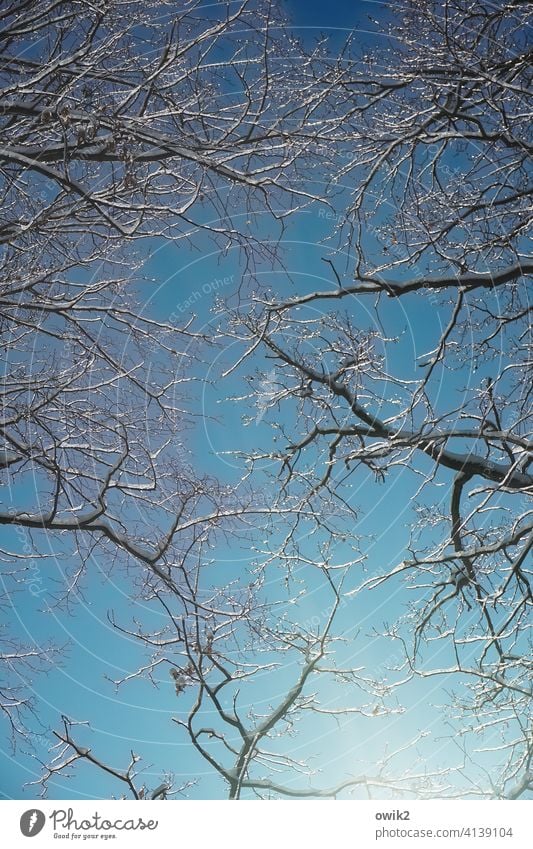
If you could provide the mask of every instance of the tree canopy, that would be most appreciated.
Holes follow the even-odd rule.
[[[7,534],[3,552],[3,605],[8,616],[3,642],[0,703],[14,745],[31,742],[42,769],[30,786],[53,793],[74,767],[91,766],[93,796],[116,792],[143,799],[208,794],[238,798],[379,796],[521,798],[531,795],[531,473],[530,197],[531,169],[529,8],[522,2],[403,0],[345,40],[303,37],[274,2],[251,0],[205,8],[197,0],[105,3],[20,1],[3,12],[0,108],[2,420],[0,463],[9,498],[0,515]],[[106,758],[105,729],[90,735],[91,705],[44,710],[38,683],[59,664],[79,682],[55,616],[81,615],[98,595],[97,627],[117,649],[116,669],[88,685],[124,694],[113,710],[124,712],[129,763]],[[171,732],[188,751],[185,770],[165,756],[147,776],[141,772],[137,741],[162,744]],[[223,277],[200,285],[195,256]],[[206,792],[198,776],[206,771],[216,779]],[[101,632],[93,653],[105,656]]]

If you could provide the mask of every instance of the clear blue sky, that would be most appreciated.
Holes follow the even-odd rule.
[[[127,618],[133,613],[141,614],[128,599],[120,582],[107,576],[107,564],[95,562],[86,583],[83,600],[68,615],[51,607],[48,592],[36,600],[26,593],[18,599],[10,617],[22,638],[38,643],[50,635],[69,644],[65,665],[33,680],[44,726],[59,727],[60,713],[90,722],[95,734],[87,738],[96,753],[121,768],[127,765],[131,747],[151,766],[144,775],[148,786],[157,786],[162,770],[173,771],[177,784],[193,776],[202,779],[192,796],[219,798],[222,786],[209,767],[196,757],[186,737],[170,719],[187,708],[189,697],[185,692],[178,703],[166,671],[162,671],[159,689],[137,680],[118,692],[103,677],[115,678],[130,670],[143,656],[137,645],[113,632],[106,617],[110,608]],[[146,267],[161,283],[151,292],[147,310],[166,317],[192,298],[189,309],[196,313],[198,326],[214,320],[211,296],[203,294],[202,285],[212,286],[213,279],[232,279],[231,284],[221,286],[216,294],[223,295],[240,281],[240,266],[235,253],[225,258],[210,253],[208,244],[198,253],[181,246],[155,245]],[[421,688],[414,685],[406,694],[407,713],[397,717],[349,720],[340,733],[333,722],[316,744],[299,754],[318,750],[326,754],[323,784],[358,769],[358,759],[371,759],[385,741],[396,747],[419,729],[438,726],[439,720],[420,705]],[[258,440],[269,440],[265,426],[243,428],[241,421],[243,410],[227,399],[239,388],[242,374],[237,373],[231,380],[206,391],[205,405],[222,417],[222,424],[199,427],[194,436],[194,447],[200,468],[230,479],[239,473],[218,452],[257,445]],[[384,492],[377,484],[356,497],[364,500],[367,516],[359,531],[374,534],[377,540],[370,551],[370,568],[378,569],[396,560],[407,538],[405,510],[418,482],[401,475],[388,481],[387,514],[380,508]],[[302,292],[326,284],[331,278],[321,258],[325,250],[318,245],[329,224],[313,210],[301,214],[288,229],[285,240],[289,267],[294,273],[293,284],[265,267],[264,276],[275,289]],[[289,14],[306,38],[327,30],[338,40],[355,28],[363,44],[377,28],[367,17],[384,19],[385,5],[372,2],[324,2],[320,0],[284,0]],[[388,657],[385,646],[370,639],[369,613],[382,621],[393,619],[398,607],[393,586],[375,594],[375,608],[370,612],[357,600],[342,613],[348,638],[359,628],[361,635],[346,651],[351,661],[380,664]],[[415,356],[430,348],[444,320],[429,306],[412,299],[407,305],[409,319],[390,310],[383,318],[388,332],[404,334],[409,323],[417,328],[416,341],[406,331],[397,349],[397,370],[413,368]],[[54,798],[106,797],[121,791],[119,785],[87,766],[81,766],[70,781],[60,777],[50,787]],[[38,791],[22,790],[22,785],[35,776],[36,764],[20,750],[14,755],[4,746],[0,789],[6,798],[29,798]],[[264,676],[255,693],[256,704],[276,701],[296,670],[287,668],[276,677]],[[306,616],[320,610],[324,603],[317,592],[306,601]],[[246,552],[219,550],[220,559],[246,561]],[[441,763],[451,756],[436,748],[433,753],[433,763]],[[366,305],[346,304],[347,309],[366,310]],[[431,689],[425,689],[425,699],[432,701]],[[369,314],[362,316],[362,324],[372,321]],[[436,680],[434,701],[439,701]]]

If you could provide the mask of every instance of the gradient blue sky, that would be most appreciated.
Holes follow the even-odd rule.
[[[95,735],[87,738],[96,753],[121,768],[127,764],[131,747],[140,753],[148,767],[144,780],[153,787],[159,783],[162,768],[174,772],[177,784],[193,775],[202,779],[195,794],[201,798],[219,798],[222,784],[195,754],[185,736],[170,719],[188,706],[189,695],[185,692],[178,703],[166,672],[162,674],[159,689],[137,680],[118,693],[104,677],[115,678],[137,664],[142,656],[138,646],[110,632],[107,614],[111,608],[128,618],[135,609],[120,584],[107,574],[106,563],[95,563],[85,587],[83,600],[69,614],[51,607],[47,591],[38,600],[26,593],[19,595],[10,617],[16,630],[27,641],[43,642],[50,635],[69,644],[65,664],[44,676],[36,676],[34,682],[44,726],[58,727],[61,713],[90,722]],[[321,782],[326,784],[358,768],[358,759],[369,759],[386,740],[393,748],[424,727],[439,727],[440,716],[421,709],[422,685],[413,685],[406,695],[406,713],[390,718],[356,719],[343,723],[340,733],[333,722],[320,736],[316,750],[328,753]],[[222,259],[206,245],[194,252],[181,245],[155,245],[145,268],[161,282],[147,294],[147,311],[167,317],[204,285],[227,277],[238,283],[241,272],[237,255],[233,253]],[[263,424],[242,428],[242,409],[229,400],[242,376],[237,373],[231,381],[206,390],[205,408],[221,416],[222,423],[198,428],[194,435],[194,449],[200,468],[229,479],[239,473],[219,452],[257,446],[263,439],[267,448],[270,433]],[[368,512],[359,529],[377,538],[369,552],[371,570],[396,561],[407,539],[406,509],[419,481],[400,474],[388,480],[386,516],[380,508],[384,492],[377,484],[356,495]],[[388,13],[384,4],[369,2],[321,2],[317,0],[285,0],[286,9],[306,39],[328,30],[338,41],[354,28],[363,44],[374,40],[376,27],[367,16],[383,20]],[[264,276],[276,289],[303,292],[331,281],[319,243],[330,226],[314,209],[301,214],[288,228],[285,238],[288,266],[294,274],[293,284],[265,267]],[[416,356],[431,348],[444,320],[431,306],[414,298],[402,302],[403,315],[394,304],[386,308],[382,317],[387,332],[401,334],[395,367],[399,372],[413,369]],[[372,612],[357,600],[342,613],[346,637],[361,632],[350,652],[352,661],[383,663],[392,652],[369,636],[371,619],[392,620],[398,608],[393,586],[375,594]],[[59,778],[50,786],[52,798],[106,797],[121,791],[117,783],[99,774],[91,766],[79,766],[72,779]],[[36,788],[22,791],[22,785],[36,776],[36,763],[22,750],[13,754],[4,745],[0,788],[4,798],[29,798],[37,794]],[[254,697],[256,704],[274,702],[296,670],[288,667],[273,679],[266,675],[258,684]],[[214,321],[212,299],[206,295],[193,300],[198,326]],[[308,616],[324,609],[319,591],[309,596],[304,609]],[[219,551],[221,560],[246,562],[247,552]],[[369,305],[357,303],[346,307],[362,311],[361,324],[372,324]],[[434,766],[449,760],[450,754],[436,747],[432,756]],[[433,691],[426,687],[424,699],[438,701],[438,680]],[[440,480],[445,494],[448,478],[444,474]],[[216,294],[230,293],[231,286],[223,287]],[[16,542],[14,531],[7,542]]]

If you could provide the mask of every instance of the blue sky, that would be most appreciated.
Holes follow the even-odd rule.
[[[218,798],[222,784],[192,750],[187,738],[170,719],[186,709],[190,697],[185,693],[178,703],[168,674],[162,671],[157,688],[138,680],[117,692],[109,681],[127,672],[144,656],[136,643],[112,632],[107,616],[111,608],[126,619],[136,613],[158,620],[154,612],[130,601],[118,572],[108,575],[108,564],[94,559],[79,602],[68,614],[53,607],[48,591],[36,598],[26,593],[18,598],[9,618],[22,639],[41,643],[52,633],[59,643],[69,643],[64,665],[33,680],[44,726],[58,727],[61,713],[91,723],[94,735],[81,728],[80,735],[94,747],[94,752],[118,767],[126,766],[131,748],[139,752],[148,768],[144,778],[150,787],[159,784],[162,769],[174,772],[177,784],[195,775],[201,782],[191,794],[201,798]],[[153,244],[145,268],[157,281],[146,293],[146,311],[154,316],[188,316],[194,312],[197,329],[216,322],[213,295],[226,296],[240,282],[242,271],[236,252],[222,258],[205,244],[193,252],[183,245]],[[357,769],[359,760],[371,761],[386,742],[393,748],[426,727],[439,730],[439,717],[424,705],[439,701],[439,681],[427,689],[416,683],[406,692],[404,713],[387,718],[355,718],[320,734],[318,741],[308,741],[300,754],[305,757],[314,750],[326,755],[322,784]],[[232,481],[243,472],[224,452],[270,445],[270,431],[263,422],[242,426],[243,408],[230,399],[242,389],[242,369],[229,380],[207,388],[202,399],[206,411],[220,417],[220,424],[209,421],[196,427],[190,441],[199,469]],[[370,573],[398,561],[407,539],[408,505],[419,483],[407,475],[396,474],[383,487],[367,484],[354,497],[362,504],[366,516],[359,530],[376,538],[368,548]],[[287,264],[294,277],[289,282],[283,272],[264,266],[259,275],[277,291],[301,293],[332,282],[320,242],[331,226],[316,208],[300,214],[288,228],[284,240]],[[286,0],[287,11],[306,38],[327,30],[336,42],[354,28],[362,45],[371,41],[376,27],[367,17],[384,19],[387,12],[383,3],[337,1],[329,4],[315,0]],[[446,319],[428,303],[414,297],[384,308],[382,319],[387,333],[399,337],[392,369],[404,374],[416,371],[415,358],[432,347]],[[381,622],[393,619],[398,610],[396,588],[390,586],[375,593],[373,609],[357,599],[343,610],[342,623],[345,636],[352,641],[346,650],[349,660],[377,666],[395,660],[396,651],[370,636],[373,618]],[[80,766],[71,779],[59,778],[50,785],[52,798],[105,797],[121,791],[117,784],[88,766]],[[22,749],[14,755],[4,746],[1,785],[5,798],[21,798],[23,784],[35,777],[36,764]],[[254,693],[254,704],[276,702],[297,669],[290,667],[262,678]],[[221,547],[215,554],[224,564],[247,563],[249,552]],[[374,321],[369,304],[358,301],[344,304],[365,327]],[[302,613],[309,617],[324,609],[319,587],[302,603]],[[427,756],[427,763],[443,764],[456,757],[438,746]],[[216,376],[221,360],[231,361],[233,351],[225,349],[207,372],[208,377]],[[43,568],[49,582],[62,577],[48,561]],[[438,480],[446,497],[449,477],[444,473]],[[38,794],[36,788],[23,790],[25,799]],[[13,531],[7,543],[21,544]]]
[[[61,714],[91,723],[92,734],[80,727],[79,737],[116,766],[126,766],[131,748],[140,753],[148,767],[145,777],[148,786],[158,785],[162,769],[174,772],[178,785],[192,775],[201,779],[192,796],[217,798],[221,791],[221,783],[192,750],[185,735],[170,719],[190,704],[186,693],[178,703],[166,670],[160,674],[157,689],[142,681],[134,681],[118,692],[106,678],[115,679],[131,670],[145,655],[133,641],[113,633],[106,616],[111,609],[125,621],[141,610],[128,599],[118,571],[107,577],[108,565],[94,557],[81,599],[66,617],[63,610],[46,609],[50,597],[46,592],[35,600],[26,594],[16,601],[19,633],[29,642],[43,640],[50,634],[69,645],[64,665],[45,676],[34,677],[43,725],[58,726]],[[146,309],[156,316],[182,315],[180,305],[190,301],[198,329],[215,320],[211,290],[219,294],[241,279],[237,254],[222,259],[216,254],[189,252],[182,247],[154,245],[146,270],[160,282],[151,290]],[[350,720],[341,726],[322,724],[317,746],[314,731],[299,754],[327,753],[321,783],[328,783],[358,767],[360,761],[370,761],[385,741],[398,746],[428,724],[427,714],[420,712],[421,686],[414,685],[406,698],[407,712],[387,718]],[[236,449],[270,448],[270,432],[263,422],[242,427],[243,408],[230,399],[242,389],[242,370],[228,380],[207,388],[202,401],[208,414],[220,417],[220,423],[199,424],[191,436],[194,455],[200,469],[231,481],[243,472],[224,452]],[[364,517],[358,531],[376,538],[367,545],[370,572],[397,561],[407,539],[407,506],[418,485],[416,480],[397,473],[384,485],[364,483],[364,492],[356,491],[355,500],[362,504]],[[346,653],[351,662],[376,665],[397,659],[398,650],[370,637],[373,622],[391,620],[397,612],[397,596],[389,587],[374,594],[374,606],[370,611],[363,601],[352,601],[343,612],[341,625],[348,640],[360,635]],[[319,258],[325,253],[318,243],[327,229],[327,220],[314,211],[303,214],[288,229],[286,239],[290,270],[295,272],[290,291],[304,292],[318,285],[323,289],[331,279],[326,265]],[[395,369],[413,368],[415,355],[427,348],[442,324],[436,311],[419,305],[413,298],[409,316],[384,316],[387,331],[402,333]],[[80,766],[71,779],[57,778],[49,787],[54,798],[102,797],[121,792],[116,783],[87,766]],[[14,757],[5,749],[2,784],[5,797],[21,797],[21,785],[35,776],[35,763],[21,752]],[[294,663],[276,675],[263,676],[254,690],[255,707],[276,702],[298,671]],[[230,568],[247,563],[248,551],[222,548],[215,555]],[[323,597],[318,589],[302,604],[301,615],[309,618],[323,610]],[[269,283],[280,292],[288,290],[285,275],[265,269]],[[362,323],[368,325],[374,320],[366,304],[346,304],[347,308],[363,312]],[[220,356],[229,363],[233,352],[223,349]],[[215,361],[207,376],[215,374],[220,365]],[[433,758],[448,758],[437,749]],[[426,689],[423,698],[431,698],[432,688]],[[37,791],[24,789],[24,798]],[[416,341],[410,331],[417,326]],[[145,607],[143,616],[153,616]]]
[[[376,30],[376,26],[370,19],[383,21],[388,13],[386,3],[369,0],[334,0],[330,3],[326,3],[321,0],[284,0],[287,12],[293,22],[302,30],[306,28],[321,30],[330,35],[356,30],[361,33],[372,32]]]

